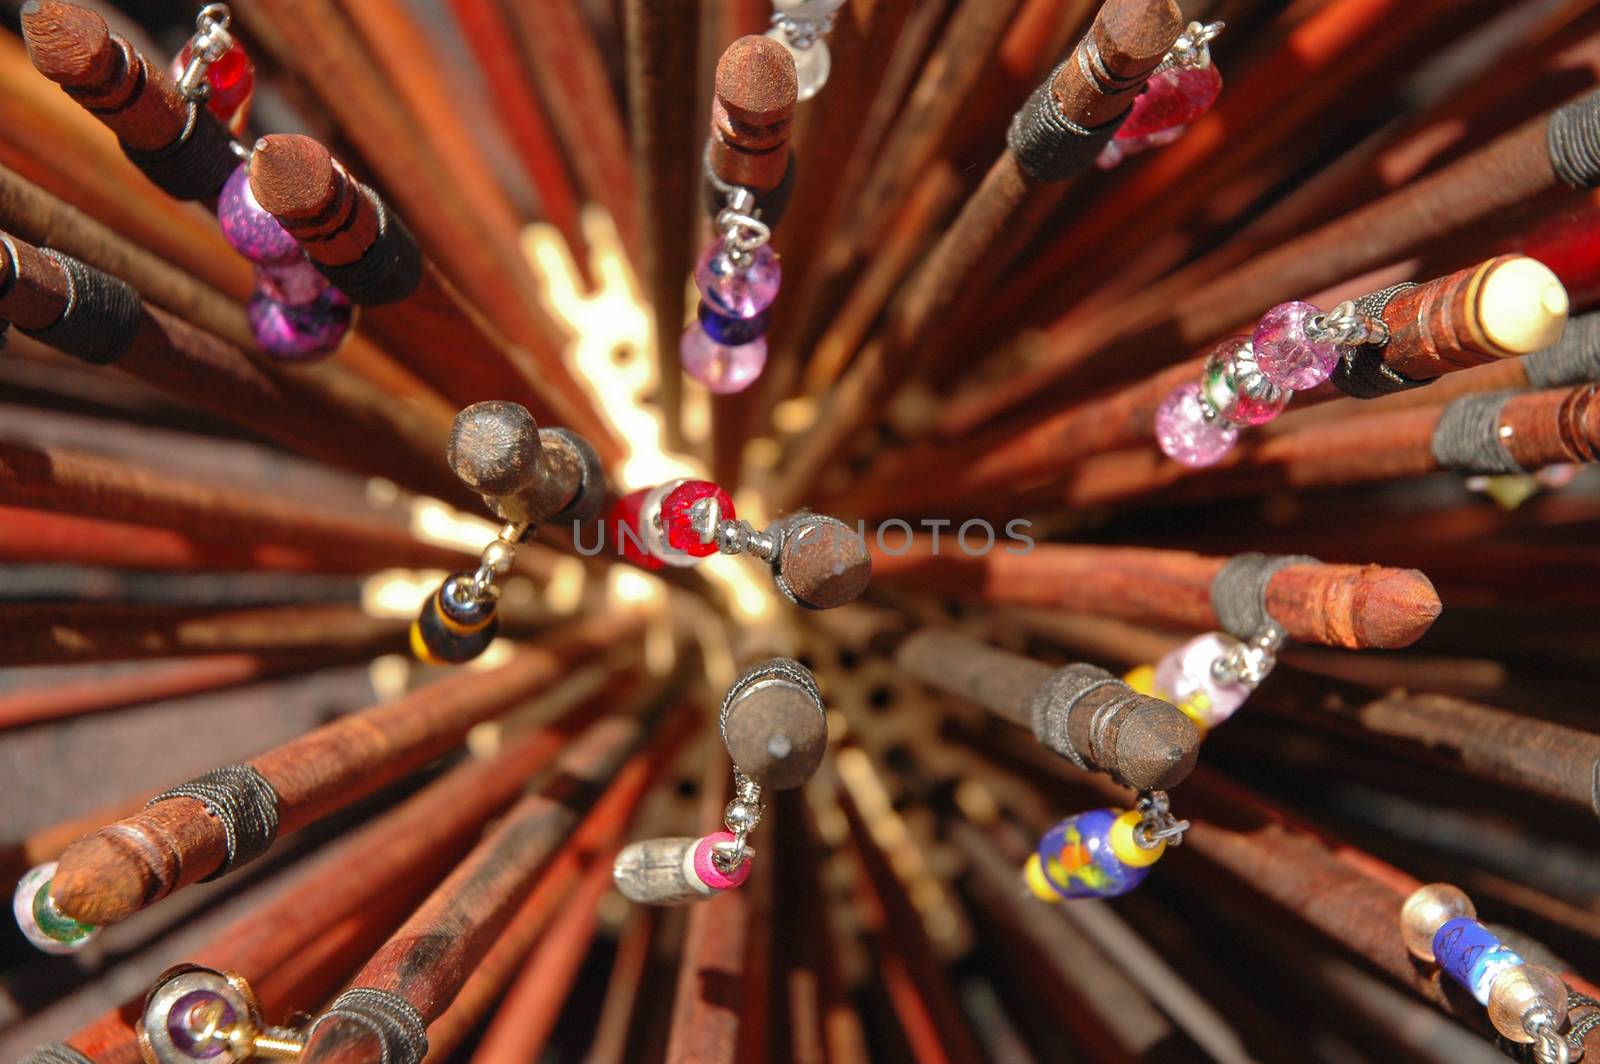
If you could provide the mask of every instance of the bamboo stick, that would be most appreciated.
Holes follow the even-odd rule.
[[[508,665],[470,675],[342,719],[251,760],[250,765],[276,794],[279,834],[291,833],[404,775],[457,744],[471,726],[554,684],[573,662],[637,631],[638,617],[621,614],[603,621],[580,623],[554,648],[522,648]],[[197,799],[177,796],[76,843],[64,853],[52,886],[52,896],[62,910],[91,925],[117,922],[175,891],[217,871],[226,861],[227,842],[222,825]]]

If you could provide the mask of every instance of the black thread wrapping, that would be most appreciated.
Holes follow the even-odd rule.
[[[1600,312],[1593,312],[1569,320],[1561,339],[1549,348],[1526,356],[1522,361],[1530,387],[1540,389],[1574,385],[1600,381]]]
[[[20,1058],[16,1064],[93,1064],[91,1058],[70,1046],[60,1043],[48,1043],[35,1048]]]
[[[1547,125],[1547,148],[1553,171],[1563,182],[1574,188],[1587,189],[1600,184],[1600,92],[1592,92],[1553,111]]]
[[[1498,433],[1500,415],[1506,402],[1515,392],[1501,391],[1461,397],[1447,405],[1436,426],[1431,441],[1432,454],[1441,467],[1465,475],[1492,475],[1515,474],[1526,472],[1505,447]]]
[[[1125,688],[1125,694],[1138,697],[1136,692],[1105,670],[1085,663],[1063,666],[1045,679],[1029,698],[1029,713],[1035,738],[1044,746],[1062,756],[1082,770],[1093,771],[1099,768],[1094,748],[1087,756],[1076,747],[1071,738],[1069,726],[1072,712],[1083,697],[1092,691],[1109,686]],[[1119,708],[1126,700],[1120,699],[1110,705],[1114,709]]]
[[[1218,572],[1211,583],[1210,598],[1221,628],[1237,639],[1248,641],[1258,636],[1270,626],[1283,627],[1269,612],[1266,602],[1267,588],[1273,575],[1284,568],[1297,565],[1318,564],[1317,558],[1303,555],[1269,555],[1257,552],[1246,552],[1231,557]]]
[[[377,988],[356,986],[347,990],[334,1000],[329,1009],[316,1019],[306,1032],[308,1045],[320,1024],[336,1017],[358,1024],[374,1034],[380,1044],[380,1061],[384,1064],[421,1064],[428,1052],[427,1025],[421,1014],[408,1000],[395,993]]]
[[[123,153],[154,183],[169,195],[181,200],[206,200],[218,198],[224,184],[241,162],[232,149],[232,138],[226,129],[201,103],[189,101],[185,128],[175,142],[153,151],[137,150],[122,144]]]
[[[186,797],[200,801],[224,828],[227,854],[221,866],[202,881],[214,880],[261,856],[275,840],[279,826],[278,795],[269,782],[252,766],[241,764],[221,766],[152,798],[146,807],[171,798]]]
[[[68,297],[65,309],[55,322],[41,329],[22,329],[26,335],[89,364],[104,365],[118,361],[133,344],[142,318],[143,304],[137,292],[123,281],[95,268],[48,248],[39,248],[40,253],[61,266],[68,280]]]
[[[1032,178],[1041,182],[1055,182],[1065,180],[1085,170],[1092,165],[1126,118],[1128,111],[1105,125],[1092,129],[1081,127],[1062,115],[1053,95],[1052,86],[1058,73],[1066,63],[1076,61],[1069,55],[1028,98],[1012,119],[1007,134],[1008,146],[1021,168]]]
[[[723,181],[715,173],[711,164],[711,142],[708,138],[703,154],[703,175],[702,190],[703,204],[709,216],[714,219],[728,204],[728,197],[741,188],[755,196],[755,206],[751,214],[769,227],[776,226],[786,211],[794,185],[796,168],[794,154],[790,153],[783,177],[774,189],[763,192]]]
[[[1436,378],[1419,380],[1408,377],[1387,366],[1382,359],[1385,345],[1367,344],[1355,348],[1343,354],[1330,379],[1335,386],[1353,398],[1372,399],[1426,385]],[[1381,319],[1393,296],[1418,285],[1411,282],[1405,282],[1358,298],[1354,302],[1358,310],[1372,318]]]
[[[576,524],[596,519],[605,503],[606,495],[605,469],[601,460],[591,443],[584,437],[568,429],[554,428],[545,431],[561,436],[579,458],[581,465],[580,484],[571,501],[559,512],[545,519],[546,523],[563,524]]]
[[[400,218],[389,211],[382,198],[363,186],[359,190],[372,204],[378,218],[378,236],[364,255],[353,263],[331,266],[311,260],[319,271],[356,304],[366,306],[393,304],[406,299],[416,291],[422,280],[422,255],[416,240]]]

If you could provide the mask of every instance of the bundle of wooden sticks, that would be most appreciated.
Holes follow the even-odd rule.
[[[0,858],[15,917],[0,934],[0,1057],[38,1064],[321,1062],[1396,1061],[1570,1063],[1600,1051],[1600,471],[1600,6],[1579,0],[329,0],[11,0],[0,33]]]

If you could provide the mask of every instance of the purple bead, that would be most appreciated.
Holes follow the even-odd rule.
[[[298,307],[313,303],[330,287],[330,283],[323,275],[303,254],[298,260],[284,265],[260,267],[257,272],[257,287],[266,297],[286,306]]]
[[[332,353],[339,345],[353,320],[351,304],[341,291],[331,286],[314,303],[301,307],[292,307],[277,302],[259,291],[250,300],[247,311],[255,336],[263,351],[275,358],[288,361],[312,360]]]
[[[724,252],[724,242],[720,238],[708,246],[697,267],[696,281],[704,301],[718,313],[737,318],[752,318],[767,310],[776,298],[781,283],[781,270],[778,257],[768,245],[763,245],[751,252],[751,262],[743,268],[737,267]]]
[[[1311,304],[1296,301],[1278,305],[1270,310],[1260,319],[1252,338],[1257,364],[1270,381],[1282,388],[1303,390],[1314,387],[1330,377],[1339,360],[1340,352],[1335,344],[1310,340],[1306,331],[1309,320],[1323,312]]]
[[[247,164],[241,163],[224,184],[218,203],[217,215],[225,239],[236,251],[257,265],[281,265],[291,262],[302,253],[298,242],[273,216],[257,203],[250,186]]]
[[[1164,453],[1180,463],[1193,467],[1208,466],[1221,459],[1238,441],[1238,428],[1218,417],[1207,420],[1202,404],[1200,383],[1190,383],[1176,389],[1168,395],[1156,412],[1155,425],[1157,440]]]
[[[698,321],[710,338],[717,343],[730,346],[747,344],[765,335],[770,321],[770,311],[764,311],[754,317],[746,318],[731,317],[719,313],[702,300],[698,308]]]
[[[735,346],[718,344],[696,321],[687,327],[680,342],[680,355],[684,370],[717,394],[729,394],[742,391],[759,377],[767,358],[767,345],[765,339],[759,337],[752,342]]]
[[[234,1008],[220,995],[210,990],[196,990],[182,996],[173,1004],[168,1013],[167,1032],[174,1046],[186,1055],[199,1059],[208,1059],[221,1055],[228,1047],[227,1040],[210,1032],[226,1031],[236,1023],[238,1017]]]

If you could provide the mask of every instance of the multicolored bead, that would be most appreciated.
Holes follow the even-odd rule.
[[[1330,378],[1340,359],[1339,347],[1330,342],[1312,340],[1308,334],[1309,323],[1324,312],[1309,303],[1294,301],[1273,307],[1259,320],[1251,340],[1257,364],[1269,380],[1280,387],[1295,390],[1310,389]]]
[[[781,269],[778,256],[766,243],[749,252],[749,262],[739,266],[728,253],[723,239],[719,238],[708,246],[697,265],[696,281],[703,300],[716,312],[732,317],[751,318],[767,310],[775,300],[781,285]]]
[[[1164,852],[1165,842],[1148,849],[1139,845],[1134,835],[1142,817],[1136,812],[1102,808],[1064,819],[1047,832],[1025,865],[1024,878],[1034,896],[1049,903],[1063,899],[1115,897],[1133,889],[1147,876],[1149,868]]]
[[[247,304],[247,313],[257,342],[265,353],[284,361],[305,361],[327,356],[338,348],[352,323],[353,309],[350,300],[337,288],[329,286],[311,303],[301,306],[293,306],[278,302],[259,289]]]
[[[20,880],[13,894],[13,914],[21,931],[31,944],[43,952],[54,954],[68,954],[82,950],[98,933],[98,927],[83,924],[61,912],[56,906],[50,894],[50,887],[57,868],[57,862],[48,862],[31,868]]]
[[[492,599],[480,600],[469,592],[473,573],[458,573],[447,579],[424,603],[410,630],[410,643],[413,653],[419,660],[436,665],[460,664],[478,657],[494,639],[498,631],[497,603]]]
[[[1241,336],[1224,341],[1216,347],[1208,357],[1203,371],[1201,385],[1204,398],[1223,420],[1239,426],[1255,426],[1274,420],[1286,406],[1292,394],[1271,382],[1259,367],[1249,338]]]
[[[1199,383],[1188,383],[1170,393],[1157,410],[1155,418],[1156,438],[1163,452],[1176,461],[1191,467],[1206,467],[1218,461],[1237,443],[1239,432],[1238,427],[1226,421],[1205,403]]]
[[[711,336],[699,320],[687,326],[680,341],[680,359],[684,370],[715,394],[733,394],[742,391],[759,378],[768,356],[767,342],[763,336],[756,336],[753,340],[737,344],[719,342]],[[732,321],[765,319],[763,314],[751,319],[724,319]],[[708,306],[702,303],[702,311]]]
[[[1156,666],[1152,680],[1156,694],[1177,706],[1203,730],[1208,730],[1227,720],[1247,699],[1253,689],[1248,684],[1220,681],[1213,672],[1214,663],[1225,660],[1236,641],[1220,633],[1208,633],[1190,640],[1163,657]]]
[[[240,163],[225,182],[218,201],[217,216],[223,234],[229,245],[250,261],[260,266],[280,266],[304,259],[299,243],[278,221],[274,216],[259,205],[251,188],[247,163]]]

